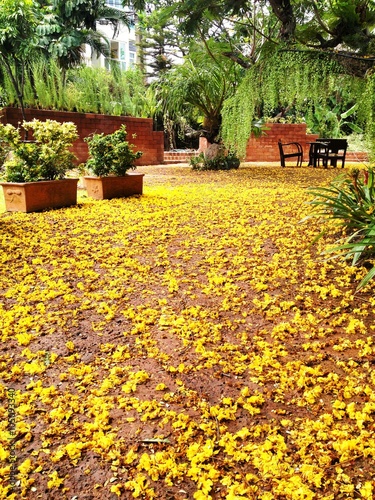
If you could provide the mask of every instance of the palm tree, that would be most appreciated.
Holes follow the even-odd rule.
[[[238,76],[238,67],[231,61],[223,57],[216,57],[214,53],[215,46],[211,45],[209,54],[201,44],[194,44],[182,65],[177,65],[163,76],[160,83],[155,84],[156,92],[165,113],[172,117],[185,116],[191,114],[200,115],[202,126],[200,135],[205,136],[209,142],[218,142],[221,123],[221,112],[224,101],[233,94]]]

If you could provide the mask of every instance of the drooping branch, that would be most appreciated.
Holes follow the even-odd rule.
[[[335,35],[328,27],[323,21],[320,15],[320,14],[316,1],[313,1],[312,5],[313,7],[315,18],[323,30],[330,35],[333,36]]]
[[[249,62],[244,60],[238,53],[232,52],[223,52],[223,56],[224,56],[230,59],[238,64],[242,67],[246,69],[248,69],[253,65]]]
[[[203,34],[200,28],[198,26],[198,32],[201,39],[204,44],[207,51],[207,52],[212,59],[215,63],[219,63],[218,62],[215,56],[211,50],[208,44],[206,39]]]

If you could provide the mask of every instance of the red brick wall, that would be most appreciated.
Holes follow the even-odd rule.
[[[359,152],[347,151],[346,156],[346,161],[348,162],[352,162],[367,163],[369,160],[368,153],[364,152]]]
[[[168,164],[169,163],[189,163],[191,158],[195,156],[197,156],[198,152],[182,152],[184,151],[178,152],[173,152],[168,151],[164,152],[164,163]]]
[[[62,122],[68,121],[76,124],[79,136],[72,149],[78,158],[78,163],[85,162],[88,156],[88,148],[83,139],[93,133],[111,133],[118,129],[122,124],[126,124],[126,129],[128,134],[127,139],[130,143],[135,145],[135,150],[143,151],[142,157],[136,161],[137,165],[143,165],[162,164],[164,160],[164,136],[163,132],[153,131],[153,123],[152,119],[128,117],[126,116],[114,116],[86,113],[63,112],[33,109],[26,109],[25,112],[27,120],[31,120],[35,118],[43,121],[50,119]],[[16,126],[23,120],[19,108],[9,108],[2,109],[0,118],[3,123],[10,123]],[[131,136],[136,133],[135,139]]]
[[[319,136],[315,134],[306,134],[306,124],[292,124],[270,123],[265,125],[268,129],[264,135],[258,138],[251,136],[248,142],[246,152],[246,161],[266,161],[264,162],[280,161],[280,157],[278,145],[278,141],[280,138],[283,143],[298,142],[303,146],[304,161],[308,161],[309,146],[308,142],[314,142]]]

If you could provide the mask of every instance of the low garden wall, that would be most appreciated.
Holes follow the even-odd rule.
[[[263,161],[267,162],[280,161],[280,157],[278,145],[279,138],[283,143],[296,142],[300,143],[303,149],[304,161],[308,161],[309,155],[309,142],[313,142],[320,136],[316,134],[307,134],[306,129],[306,124],[295,124],[273,123],[269,123],[265,125],[267,128],[265,134],[260,137],[251,136],[248,142],[246,150],[246,161]]]
[[[278,145],[279,138],[284,143],[296,142],[300,143],[303,149],[303,156],[304,162],[308,162],[309,156],[310,142],[315,142],[320,136],[316,134],[308,134],[306,130],[306,124],[295,124],[273,123],[269,123],[265,125],[267,128],[264,135],[259,137],[251,136],[248,141],[244,161],[253,162],[280,162],[280,155]],[[347,151],[346,160],[353,162],[368,162],[368,153]],[[200,139],[198,152],[205,151],[209,145],[208,140],[202,137]]]
[[[151,165],[162,164],[164,161],[164,132],[153,131],[153,120],[145,118],[138,118],[123,116],[114,116],[86,113],[64,112],[48,110],[30,109],[26,109],[25,112],[27,121],[35,118],[42,121],[49,119],[61,122],[72,122],[76,124],[79,138],[75,143],[72,149],[78,158],[78,163],[85,162],[88,156],[88,148],[84,138],[94,133],[111,133],[120,128],[121,124],[125,124],[128,134],[127,140],[131,143],[135,145],[135,151],[139,150],[143,152],[142,157],[136,161],[136,165]],[[22,120],[21,109],[8,107],[1,110],[0,119],[3,123],[9,123],[17,127]]]
[[[192,157],[194,157],[198,155],[198,151],[192,151],[188,150],[186,151],[180,150],[182,151],[165,151],[164,154],[164,163],[166,164],[183,163],[189,163]]]

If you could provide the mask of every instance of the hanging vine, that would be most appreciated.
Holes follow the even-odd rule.
[[[352,93],[354,98],[361,99],[366,85],[367,105],[361,107],[361,119],[366,125],[366,131],[374,119],[374,75],[366,81],[352,76],[346,75],[341,66],[326,55],[307,52],[296,52],[279,50],[267,56],[247,71],[246,75],[240,84],[235,95],[225,102],[223,113],[222,134],[223,140],[226,146],[237,151],[240,156],[245,156],[247,142],[250,136],[254,122],[260,118],[275,116],[276,110],[292,108],[295,113],[305,117],[316,108],[325,104],[327,97],[336,93],[338,88]],[[375,138],[375,129],[373,124],[370,134]]]
[[[361,112],[363,117],[366,122],[366,138],[369,146],[370,154],[370,158],[374,163],[375,159],[375,72],[373,72],[367,76],[366,81],[366,87],[364,92],[361,97],[360,102],[360,106]]]

